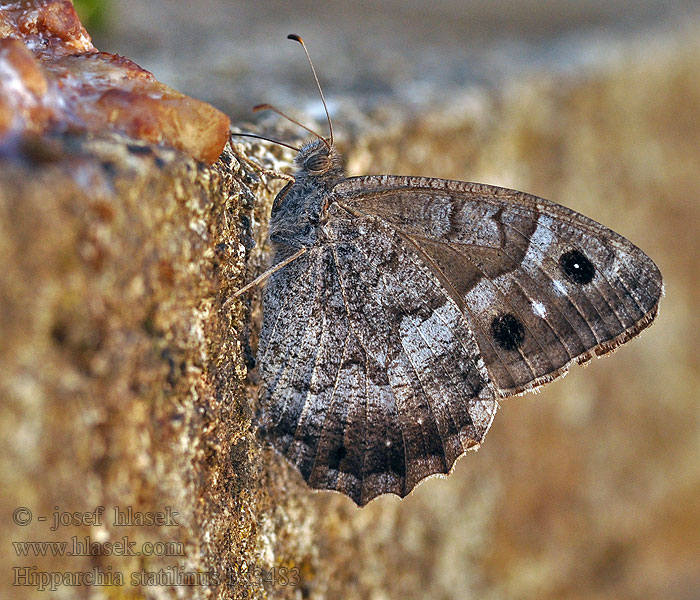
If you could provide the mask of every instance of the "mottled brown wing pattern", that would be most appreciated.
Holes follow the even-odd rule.
[[[658,268],[642,251],[618,234],[587,218],[555,203],[524,193],[488,185],[427,178],[391,176],[368,176],[345,179],[333,189],[335,200],[358,218],[375,216],[407,244],[413,247],[460,309],[477,344],[489,374],[501,397],[519,393],[561,376],[573,362],[586,362],[593,354],[604,355],[637,334],[654,320],[662,290],[662,280]]]
[[[258,354],[262,378],[267,383],[262,390],[262,425],[273,444],[295,464],[312,487],[339,490],[362,505],[383,492],[405,496],[420,480],[433,473],[448,473],[458,456],[482,441],[497,409],[495,394],[476,342],[462,311],[415,249],[395,229],[376,216],[353,216],[334,204],[325,230],[329,241],[312,247],[307,253],[271,277],[264,292],[264,320]]]
[[[564,374],[571,365],[608,353],[653,322],[663,290],[661,274],[650,258],[624,238],[590,219],[549,201],[517,191],[487,185],[420,177],[370,176],[347,178],[334,142],[331,119],[314,70],[314,75],[328,121],[328,139],[301,125],[317,138],[297,148],[295,177],[276,198],[270,216],[269,237],[276,254],[271,269],[233,295],[237,296],[267,278],[258,354],[261,382],[261,429],[313,487],[341,491],[361,506],[384,492],[405,496],[427,475],[448,472],[462,453],[481,444],[498,407],[498,399],[530,390]],[[312,62],[300,36],[287,36],[302,45]],[[271,105],[259,105],[284,115]]]
[[[262,427],[275,446],[294,464],[312,487],[341,491],[362,505],[384,492],[404,496],[429,474],[448,472],[460,454],[482,442],[497,409],[499,397],[520,393],[562,375],[573,364],[608,352],[644,329],[654,318],[662,291],[661,275],[652,261],[634,245],[601,225],[563,207],[530,195],[492,186],[434,179],[388,176],[369,176],[341,180],[333,189],[321,234],[302,256],[273,275],[266,286],[259,356],[262,379]],[[293,252],[290,246],[278,245],[278,252]],[[304,191],[296,201],[310,197]]]

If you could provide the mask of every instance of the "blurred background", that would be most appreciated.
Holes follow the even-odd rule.
[[[125,54],[175,88],[208,101],[235,117],[249,116],[250,107],[264,100],[297,104],[317,98],[302,51],[286,38],[287,33],[298,33],[305,38],[330,97],[370,103],[398,98],[405,103],[436,102],[467,85],[495,86],[525,71],[540,70],[554,71],[579,70],[588,64],[611,59],[610,48],[618,40],[668,29],[691,29],[698,21],[695,0],[620,2],[585,0],[575,2],[524,0],[419,1],[384,0],[379,2],[334,0],[322,2],[273,0],[269,2],[204,0],[195,5],[187,1],[79,0],[75,4],[85,17],[98,49]]]
[[[651,256],[665,273],[666,293],[656,325],[613,355],[546,387],[541,394],[505,400],[482,449],[460,460],[450,478],[425,481],[408,499],[381,498],[359,511],[342,496],[310,493],[292,472],[289,485],[301,504],[283,519],[258,516],[268,527],[263,549],[276,560],[304,566],[302,588],[278,590],[272,596],[347,598],[700,598],[700,348],[698,228],[700,224],[700,14],[695,0],[644,0],[637,2],[504,0],[363,2],[111,0],[107,2],[76,2],[99,49],[127,56],[176,89],[215,104],[242,126],[253,121],[271,128],[277,118],[250,115],[252,105],[268,101],[324,129],[320,103],[301,48],[284,38],[293,31],[306,40],[330,105],[351,173],[388,172],[475,180],[522,189],[572,207],[625,235]]]

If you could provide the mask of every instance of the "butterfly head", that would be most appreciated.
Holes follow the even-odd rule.
[[[344,174],[341,157],[333,145],[322,139],[318,139],[307,143],[300,149],[295,159],[298,170],[296,174],[296,178],[303,178],[307,177],[311,178],[328,179],[343,178]]]

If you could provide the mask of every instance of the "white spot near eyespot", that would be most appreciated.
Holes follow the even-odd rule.
[[[471,313],[481,314],[489,312],[497,302],[498,296],[494,283],[487,279],[483,279],[466,294],[465,299],[465,303]]]
[[[541,214],[538,219],[537,226],[530,239],[529,247],[522,261],[523,267],[537,269],[541,268],[545,257],[548,253],[550,247],[555,241],[554,223],[552,218],[545,214]]]
[[[546,308],[543,303],[536,301],[532,301],[532,307],[533,313],[537,316],[541,318],[545,318],[547,313]]]
[[[564,296],[567,294],[567,290],[565,286],[562,282],[558,280],[555,280],[552,282],[552,286],[555,293],[559,296]]]
[[[392,441],[387,439],[385,442],[385,446],[388,447],[390,447],[392,443],[390,442]]]

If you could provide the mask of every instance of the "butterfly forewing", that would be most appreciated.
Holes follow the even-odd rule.
[[[643,252],[621,236],[582,215],[541,198],[495,186],[426,178],[387,176],[350,177],[334,187],[333,194],[337,202],[357,218],[374,216],[418,257],[460,309],[500,396],[518,393],[560,376],[573,361],[584,362],[594,353],[604,354],[644,329],[654,318],[662,291],[661,276],[655,264]]]

